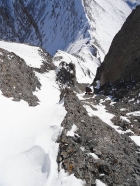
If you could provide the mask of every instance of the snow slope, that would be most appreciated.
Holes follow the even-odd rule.
[[[58,149],[58,145],[56,142],[58,135],[60,135],[62,129],[61,124],[66,114],[65,109],[63,105],[63,100],[59,101],[59,97],[60,93],[59,88],[55,81],[55,71],[51,71],[43,74],[36,73],[36,75],[40,81],[42,85],[40,90],[36,90],[35,94],[39,98],[40,102],[39,106],[33,107],[29,107],[25,101],[15,102],[11,99],[5,97],[0,93],[0,138],[0,185],[3,186],[55,186],[53,185],[62,186],[76,185],[80,186],[84,184],[81,180],[77,180],[73,175],[69,176],[62,170],[61,170],[60,174],[58,174],[56,161]],[[27,63],[34,67],[39,67],[41,63],[41,58],[38,52],[38,48],[25,45],[15,44],[17,43],[0,42],[0,47],[8,50],[14,52],[24,59]]]

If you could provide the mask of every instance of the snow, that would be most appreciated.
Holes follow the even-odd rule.
[[[83,151],[85,151],[85,147],[81,147],[79,148]]]
[[[105,105],[102,105],[100,102],[98,105],[94,105],[92,104],[88,105],[89,103],[85,101],[84,100],[85,104],[86,105],[83,105],[86,110],[88,113],[88,114],[90,117],[95,116],[99,117],[103,122],[115,129],[118,133],[123,134],[128,133],[126,132],[130,132],[134,133],[131,130],[123,131],[119,128],[119,126],[114,125],[112,121],[111,120],[114,116],[113,114],[109,113],[106,109]],[[123,117],[122,115],[121,119],[126,120],[124,121],[130,122],[128,118],[127,117]],[[110,101],[110,98],[105,99],[107,100],[109,99]],[[93,109],[95,108],[96,110]]]
[[[125,108],[121,108],[120,111],[124,111],[128,109]]]
[[[120,29],[127,17],[131,12],[131,10],[129,6],[122,0],[114,0],[116,1],[108,0],[96,0],[92,1],[86,0],[87,4],[85,8],[85,9],[88,19],[90,26],[89,32],[91,37],[91,43],[98,49],[100,56],[102,62],[103,60],[105,55],[108,51],[108,50],[113,39],[116,34]]]
[[[73,136],[74,138],[75,133],[74,132],[78,129],[76,125],[74,123],[70,131],[67,132],[67,136]]]
[[[115,106],[113,105],[117,103],[112,101],[110,104],[111,106]]]
[[[42,47],[48,51],[51,55],[55,55],[57,50],[62,50],[66,51],[71,54],[79,52],[84,45],[90,44],[90,46],[94,46],[98,49],[98,53],[100,53],[101,59],[103,59],[109,48],[113,38],[119,30],[124,22],[126,18],[130,13],[132,8],[129,7],[125,0],[93,0],[95,1],[87,0],[86,1],[80,0],[62,0],[61,2],[58,0],[52,1],[46,0],[42,1],[34,0],[35,1],[27,0],[23,0],[23,4],[28,10],[34,21],[33,27],[32,24],[28,24],[28,30],[26,27],[28,15],[24,15],[24,20],[21,20],[20,14],[22,14],[23,9],[18,4],[15,0],[6,0],[1,2],[0,1],[1,6],[5,8],[8,12],[10,17],[13,19],[12,23],[14,27],[5,26],[3,19],[0,26],[4,28],[4,30],[1,34],[1,38],[6,39],[11,39],[16,41],[20,41]],[[17,6],[19,6],[19,10],[16,9]],[[139,0],[134,0],[138,3]]]
[[[58,171],[58,166],[56,161],[59,148],[59,146],[56,141],[62,130],[61,124],[66,114],[63,101],[59,102],[60,91],[58,86],[55,81],[55,71],[51,71],[43,74],[36,73],[36,75],[40,81],[41,85],[41,90],[37,90],[33,93],[40,99],[39,105],[35,107],[29,107],[27,102],[23,101],[17,102],[12,101],[12,98],[5,98],[0,91],[0,111],[1,115],[0,120],[0,184],[2,186],[53,186],[76,186],[74,185],[82,186],[84,182],[74,177],[74,175],[67,175],[62,168],[59,174]],[[1,48],[2,46],[7,49],[15,52],[24,58],[25,61],[33,66],[40,66],[40,60],[41,58],[38,53],[38,49],[30,46],[17,44],[13,43],[13,48],[11,43],[4,43],[0,42]],[[36,55],[36,62],[33,60]],[[31,61],[27,60],[31,59]],[[27,50],[32,49],[29,51]]]
[[[92,97],[92,95],[89,97],[84,97],[85,95],[85,93],[84,93],[79,94],[78,92],[78,95],[75,91],[76,95],[80,101],[84,101],[89,99],[97,97],[94,95]]]
[[[43,59],[42,58],[39,54],[39,49],[40,49],[39,47],[35,47],[23,44],[8,42],[0,41],[0,48],[2,48],[9,51],[9,52],[13,52],[17,55],[24,59],[27,65],[32,66],[30,67],[35,67],[40,68],[40,67],[42,64]]]
[[[134,132],[130,129],[127,130],[123,133],[130,133],[134,134]],[[132,126],[132,125],[131,124],[131,126]]]
[[[95,184],[96,182],[96,186],[108,186],[99,180],[97,178]]]
[[[18,102],[14,102],[10,99],[0,96],[1,107],[0,111],[1,113],[0,124],[1,122],[0,131],[0,147],[1,145],[0,154],[0,181],[2,185],[18,186],[19,185],[28,186],[49,185],[53,185],[54,181],[57,174],[57,167],[56,160],[58,149],[58,144],[55,143],[56,140],[61,131],[60,125],[63,120],[66,113],[63,103],[58,103],[59,97],[59,90],[54,87],[58,86],[55,84],[54,77],[55,73],[53,72],[47,74],[39,76],[42,86],[41,91],[35,92],[40,101],[40,105],[36,107],[29,107],[27,103],[23,101]]]
[[[62,186],[85,186],[85,181],[81,181],[80,179],[76,179],[76,178],[72,173],[69,177],[68,174],[65,173],[64,170],[61,170],[59,175],[61,182]],[[54,185],[57,186],[59,185]]]
[[[130,136],[130,137],[136,144],[136,145],[140,146],[140,136]]]
[[[36,74],[42,85],[41,90],[36,90],[35,95],[39,98],[40,102],[38,106],[34,107],[29,107],[25,101],[13,102],[12,99],[0,95],[0,112],[1,114],[0,121],[0,186],[60,186],[80,186],[85,185],[85,182],[76,178],[73,174],[69,176],[62,168],[58,174],[58,166],[56,162],[59,146],[56,141],[62,130],[61,124],[66,114],[63,101],[59,102],[60,91],[58,86],[55,81],[55,71],[51,71],[48,73],[41,74],[37,73]],[[102,61],[108,50],[113,38],[120,28],[131,11],[129,7],[125,4],[123,0],[118,0],[114,1],[110,0],[96,0],[89,3],[90,6],[84,10],[83,4],[81,0],[75,0],[72,9],[73,10],[78,13],[76,17],[71,11],[65,11],[69,9],[67,6],[59,7],[55,9],[55,14],[51,17],[51,12],[53,7],[51,0],[44,12],[48,12],[47,16],[38,21],[38,26],[41,30],[40,33],[45,36],[43,42],[43,46],[52,54],[55,54],[54,58],[54,63],[59,69],[59,65],[63,60],[67,63],[73,62],[76,67],[76,78],[79,83],[92,83],[96,73],[96,69],[100,64],[99,55]],[[14,53],[24,59],[28,66],[39,68],[42,64],[42,58],[39,54],[39,48],[22,44],[12,43],[0,41],[0,47]],[[117,131],[123,133],[110,121],[115,115],[108,113],[104,105],[101,104],[97,105],[86,105],[84,106],[88,112],[89,116],[97,116],[104,122],[112,127]],[[67,136],[74,136],[77,129],[76,125],[73,124],[72,129],[68,131]],[[97,179],[96,182],[96,186],[104,186],[106,185]],[[28,41],[32,41],[32,43],[37,44],[35,38],[28,38]],[[97,56],[94,56],[94,46],[98,49]],[[93,153],[89,153],[93,158],[98,159],[97,155]],[[55,55],[57,49],[65,50],[71,54],[59,50]],[[69,21],[70,13],[72,16],[72,21]],[[85,100],[82,95],[78,95],[81,99]],[[132,114],[139,115],[138,111]],[[134,140],[140,141],[137,136]],[[60,16],[53,17],[54,15],[58,15],[60,12]],[[56,60],[55,59],[61,57],[62,55],[62,59]],[[71,1],[65,3],[71,5]],[[89,15],[93,16],[93,21],[89,16]],[[26,1],[26,6],[30,2]],[[34,20],[38,20],[37,15]],[[92,107],[96,108],[97,110],[92,109]],[[13,6],[11,2],[9,6]],[[71,23],[75,21],[75,25]],[[128,113],[129,117],[132,113]],[[84,147],[80,149],[84,151]],[[60,29],[64,28],[62,32]]]
[[[120,130],[118,126],[114,125],[112,121],[110,120],[113,119],[114,115],[110,113],[106,110],[106,106],[101,104],[105,102],[103,101],[105,100],[101,99],[99,104],[96,105],[90,104],[87,102],[86,103],[86,99],[89,100],[87,99],[95,98],[95,95],[93,95],[93,96],[89,98],[84,98],[84,96],[83,98],[84,94],[77,94],[77,98],[78,96],[79,100],[84,101],[84,105],[83,105],[87,112],[90,117],[95,116],[99,117],[102,121],[110,126],[115,129],[118,133],[122,134],[126,133],[124,131]],[[108,98],[104,99],[106,100],[110,100],[109,96]],[[113,103],[115,103],[114,101]]]
[[[104,122],[115,129],[116,131],[118,127],[114,125],[112,121],[111,120],[114,116],[114,115],[106,111],[105,106],[100,104],[101,105],[93,105],[91,104],[93,107],[97,109],[98,110],[94,110],[90,107],[92,106],[84,105],[84,107],[87,111],[89,116],[93,117],[91,116],[96,116],[98,117]]]
[[[135,100],[133,97],[131,100],[128,101],[131,102]]]
[[[4,53],[0,52],[0,55],[3,56],[3,54]]]
[[[95,88],[98,89],[100,88],[100,80],[97,80],[96,83],[97,84]]]
[[[88,48],[88,45],[95,47],[98,50],[96,58],[97,57],[99,56],[102,62],[106,53],[107,53],[113,38],[120,29],[123,24],[128,16],[131,12],[131,8],[122,0],[118,0],[114,1],[110,0],[97,0],[93,1],[87,0],[84,2],[83,0],[83,8],[81,7],[81,9],[78,14],[79,15],[84,8],[85,12],[82,13],[86,15],[82,17],[83,20],[81,25],[83,25],[79,30],[77,36],[76,36],[74,41],[70,43],[68,47],[66,47],[65,51],[72,54],[74,53],[78,54],[82,51],[80,50],[86,51],[86,45]],[[82,3],[78,4],[78,7],[80,7]],[[77,10],[77,4],[75,4],[76,8]]]
[[[128,118],[124,116],[120,116],[120,119],[123,121],[127,121],[125,122],[131,123],[129,119]]]
[[[140,111],[136,111],[128,113],[125,115],[130,116],[131,115],[136,116],[140,116]]]
[[[95,159],[97,160],[100,159],[95,153],[88,153],[88,155],[90,155]]]

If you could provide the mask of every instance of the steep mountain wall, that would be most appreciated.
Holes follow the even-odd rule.
[[[105,58],[104,62],[98,70],[97,76],[98,76],[100,72],[100,76],[101,86],[107,83],[112,83],[118,81],[140,81],[140,46],[140,6],[134,10],[125,23],[122,28],[119,32],[115,37],[113,41],[109,51]]]
[[[111,42],[114,36],[118,31],[131,11],[128,5],[122,0],[113,1],[111,0],[88,0],[84,1],[80,0],[52,0],[54,1],[46,0],[27,0],[29,1],[21,0],[6,0],[0,2],[0,38],[2,39],[24,43],[29,43],[35,45],[40,46],[47,50],[50,54],[54,55],[58,49],[67,51],[70,53],[78,53],[82,46],[88,43],[92,46],[98,48],[102,59],[108,50]]]

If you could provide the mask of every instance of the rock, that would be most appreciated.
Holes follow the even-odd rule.
[[[0,49],[0,53],[1,51],[2,55],[0,55],[0,90],[2,91],[3,95],[9,98],[9,97],[13,97],[13,101],[20,101],[21,99],[27,102],[28,102],[29,106],[34,106],[38,105],[39,99],[32,93],[37,90],[35,89],[40,89],[41,85],[34,72],[32,68],[26,65],[25,61],[18,56],[11,52],[9,52],[3,49]]]
[[[77,126],[78,130],[76,132],[80,137],[80,143],[76,141],[77,135],[73,137],[66,136],[67,133],[63,131],[61,135],[58,140],[60,147],[58,155],[59,170],[61,165],[69,174],[74,174],[78,178],[86,181],[86,186],[90,186],[95,183],[95,179],[99,179],[105,183],[109,186],[129,186],[134,184],[138,185],[140,177],[139,172],[140,163],[139,160],[139,154],[135,153],[139,150],[129,137],[126,135],[121,135],[114,130],[103,122],[97,117],[89,117],[86,111],[82,106],[83,102],[80,102],[71,89],[68,93],[64,98],[64,103],[67,113],[65,118],[62,123],[64,129],[72,127],[73,123]],[[125,104],[119,101],[113,108],[108,101],[106,105],[108,110],[120,114],[121,114],[120,108],[122,108],[121,104]],[[99,103],[100,101],[100,96],[97,95],[96,97],[91,99],[89,103],[95,102],[95,98]],[[94,153],[101,158],[96,161],[89,153]],[[61,158],[63,153],[63,158],[60,164],[60,156]],[[100,178],[100,174],[104,174],[104,176]],[[84,120],[87,122],[82,123],[80,122]],[[84,147],[84,151],[81,150],[81,147]],[[135,178],[133,178],[132,174],[135,174]],[[129,105],[125,103],[126,107]],[[67,143],[66,148],[64,147]],[[123,111],[124,113],[128,111]],[[104,96],[101,97],[104,98]]]
[[[98,80],[100,80],[100,85],[102,86],[106,84],[113,83],[120,81],[140,81],[140,72],[139,74],[140,68],[140,47],[139,49],[140,43],[140,31],[139,33],[140,27],[140,6],[137,6],[137,7],[129,16],[119,32],[118,33],[113,40],[111,46],[107,55],[106,56],[104,61],[98,69],[94,83]],[[121,95],[120,93],[120,97],[121,99]]]
[[[57,78],[56,80],[62,85],[67,85],[69,87],[74,86],[75,82],[76,74],[75,67],[76,66],[72,63],[67,64],[66,62],[62,61],[59,65],[59,66],[56,72],[57,72]]]

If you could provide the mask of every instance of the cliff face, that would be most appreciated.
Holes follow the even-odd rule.
[[[109,51],[105,58],[104,62],[102,64],[99,68],[95,79],[100,79],[101,85],[101,86],[108,83],[112,83],[120,81],[140,81],[140,46],[140,6],[138,6],[127,19],[122,28],[115,37],[112,43]]]

